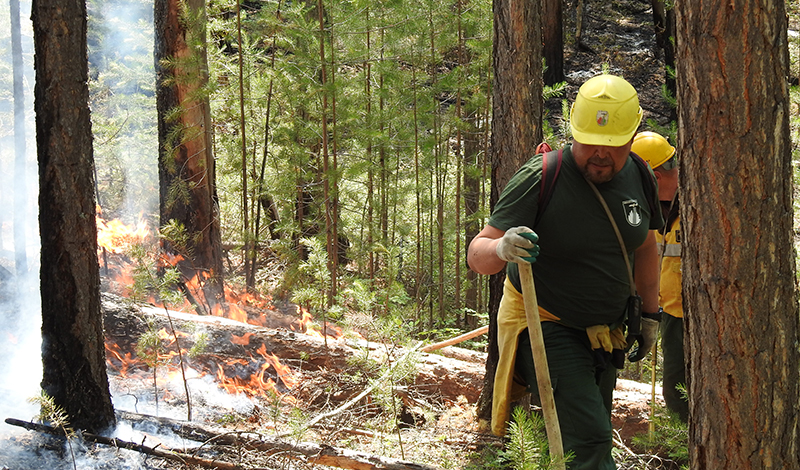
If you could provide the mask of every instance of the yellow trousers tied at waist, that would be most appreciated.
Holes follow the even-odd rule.
[[[498,311],[498,338],[499,358],[494,381],[492,418],[492,433],[504,437],[510,413],[509,407],[511,402],[522,398],[527,392],[527,386],[514,380],[514,368],[519,334],[527,328],[527,322],[522,294],[516,290],[512,283],[506,278],[504,285],[504,290]],[[539,306],[539,314],[542,321],[557,321],[560,319]]]
[[[503,294],[498,311],[498,339],[499,357],[494,382],[492,418],[492,433],[504,437],[510,414],[510,403],[520,399],[527,393],[527,385],[515,379],[515,364],[519,335],[528,327],[522,294],[516,290],[512,283],[506,277]],[[625,336],[621,325],[610,331],[608,325],[597,325],[586,328],[592,348],[605,350],[610,353],[612,349],[626,349]],[[559,322],[559,318],[543,308],[539,306],[540,321],[552,321]]]

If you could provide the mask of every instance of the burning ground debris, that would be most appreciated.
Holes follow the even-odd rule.
[[[392,440],[399,428],[411,429],[419,425],[436,426],[439,418],[456,403],[467,404],[477,398],[483,374],[483,365],[417,352],[406,373],[407,380],[402,380],[397,369],[386,375],[410,351],[405,348],[395,348],[353,337],[330,338],[326,346],[319,334],[309,335],[286,328],[271,329],[219,317],[170,312],[170,316],[187,358],[190,396],[197,421],[225,424],[238,430],[260,430],[274,435],[293,436],[306,432],[315,437],[311,441],[336,446],[343,442]],[[117,296],[103,294],[110,379],[117,408],[186,420],[186,396],[180,383],[173,338],[164,309],[150,306],[141,307]],[[154,330],[161,343],[158,365],[154,370],[136,354],[137,340],[141,333]],[[400,445],[384,443],[373,450],[376,455],[399,455],[385,450]],[[461,430],[451,429],[443,435],[467,442],[478,437],[463,439]],[[373,393],[359,396],[366,389]],[[306,332],[314,331],[306,324]],[[348,408],[339,410],[347,402]]]

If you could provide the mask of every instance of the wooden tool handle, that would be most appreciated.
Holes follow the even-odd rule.
[[[518,267],[531,346],[539,393],[543,411],[550,454],[556,460],[561,459],[564,455],[561,435],[546,355],[536,295],[531,266],[529,263],[519,263]],[[565,468],[563,463],[558,468]]]

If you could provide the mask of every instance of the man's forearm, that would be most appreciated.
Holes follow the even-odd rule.
[[[638,294],[642,297],[643,302],[642,307],[643,311],[652,313],[657,311],[659,306],[659,271],[658,254],[655,239],[654,232],[650,231],[647,239],[643,245],[636,250],[635,259],[635,281]]]
[[[467,258],[470,269],[480,274],[494,274],[502,270],[505,266],[506,262],[499,258],[496,252],[496,246],[504,232],[491,226],[487,225],[471,242],[468,249]]]

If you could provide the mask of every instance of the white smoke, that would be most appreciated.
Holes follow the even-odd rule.
[[[39,290],[40,244],[38,228],[38,167],[35,135],[33,47],[33,29],[31,21],[31,0],[20,0],[20,17],[24,68],[26,195],[22,199],[15,194],[15,158],[13,76],[11,48],[10,7],[8,0],[0,2],[0,468],[73,468],[70,455],[74,453],[79,468],[99,468],[138,469],[141,457],[127,451],[87,452],[74,442],[71,450],[61,440],[40,435],[5,423],[6,417],[32,421],[40,410],[30,399],[39,396],[42,373],[41,346],[41,302]],[[125,167],[123,179],[128,187],[119,209],[135,215],[151,212],[157,205],[157,147],[152,49],[152,1],[137,0],[90,2],[90,7],[101,8],[96,17],[107,20],[105,24],[90,23],[90,27],[104,28],[105,36],[89,31],[89,38],[106,37],[102,44],[93,44],[96,58],[90,86],[101,87],[119,100],[109,103],[91,102],[107,120],[95,125],[95,157],[101,161],[111,155]],[[14,246],[15,213],[27,215],[24,224],[26,247]],[[14,254],[21,249],[26,253],[27,272],[18,272]],[[125,428],[117,430],[119,438],[141,442],[141,435]],[[114,141],[96,137],[106,124],[117,137]],[[125,68],[112,76],[105,70],[110,66]],[[136,98],[126,101],[123,95],[131,91],[139,92]],[[141,146],[149,146],[148,155],[142,155]],[[123,76],[128,80],[108,80]],[[143,165],[142,159],[149,159],[151,163]],[[21,199],[23,203],[15,207],[15,202]],[[41,448],[57,450],[45,452]]]
[[[36,412],[36,407],[27,401],[30,397],[37,396],[41,379],[41,312],[38,286],[39,258],[38,214],[37,205],[38,189],[34,115],[33,110],[33,34],[30,19],[30,0],[21,0],[20,5],[21,42],[24,68],[23,83],[25,110],[25,149],[18,149],[25,154],[25,185],[28,193],[20,198],[15,193],[15,163],[17,150],[15,144],[13,81],[11,47],[10,9],[9,2],[0,2],[0,64],[0,80],[4,91],[0,99],[0,192],[0,418],[13,417],[31,418]],[[14,247],[14,213],[25,216],[23,227],[26,246]],[[26,270],[17,269],[15,259],[16,250],[25,252]],[[0,435],[10,433],[12,428],[0,420]]]

